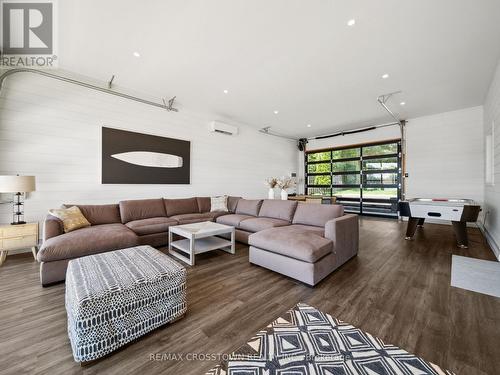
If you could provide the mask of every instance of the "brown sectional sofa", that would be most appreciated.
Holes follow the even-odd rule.
[[[42,285],[46,285],[65,280],[66,267],[70,259],[88,255],[140,245],[149,245],[157,247],[168,245],[168,226],[205,221],[213,221],[220,215],[229,214],[225,212],[210,212],[210,197],[196,197],[185,199],[147,199],[122,201],[118,204],[104,205],[77,205],[92,226],[64,234],[62,221],[50,215],[45,219],[44,228],[43,243],[37,256],[40,266],[40,274]],[[229,209],[235,210],[239,197],[228,197],[228,203]],[[74,206],[67,204],[63,206]]]
[[[247,200],[243,199],[239,201],[234,214],[225,215],[215,219],[219,223],[236,227],[236,240],[243,243],[248,244],[250,235],[256,232],[271,228],[290,225],[298,203],[293,201],[269,200]]]
[[[358,219],[356,215],[344,215],[342,205],[311,205],[290,201],[268,200],[249,200],[229,196],[228,203],[229,212],[210,212],[210,197],[197,197],[184,199],[147,199],[122,201],[118,204],[106,205],[77,205],[92,226],[67,233],[63,232],[62,222],[50,215],[46,218],[44,228],[44,242],[38,254],[42,286],[64,280],[68,261],[83,256],[139,245],[149,245],[157,247],[168,245],[168,226],[206,221],[216,222],[236,227],[236,240],[250,245],[250,262],[294,278],[313,286],[356,254],[358,249]]]

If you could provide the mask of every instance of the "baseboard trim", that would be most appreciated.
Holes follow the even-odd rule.
[[[492,250],[497,259],[500,261],[500,248],[497,243],[493,237],[484,226],[480,225],[478,225],[478,227],[483,234],[488,244]]]

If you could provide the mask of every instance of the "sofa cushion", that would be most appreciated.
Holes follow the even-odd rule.
[[[56,217],[49,214],[46,218],[44,222],[43,229],[43,241],[45,241],[50,238],[63,234],[64,232],[63,222],[59,219]]]
[[[212,216],[207,213],[192,213],[188,214],[183,214],[171,216],[170,218],[178,221],[180,225],[200,222],[207,221],[213,221],[213,216]]]
[[[291,223],[295,211],[297,206],[297,201],[279,200],[273,200],[267,199],[263,201],[261,208],[259,212],[259,217],[265,217],[278,219],[285,220]]]
[[[200,214],[201,213],[206,213],[211,212],[211,197],[196,197],[197,201]],[[227,207],[229,212],[234,213],[237,203],[240,198],[238,197],[233,197],[227,196]],[[218,211],[213,211],[216,212],[220,212]]]
[[[160,233],[167,233],[170,226],[178,225],[178,221],[174,219],[165,217],[159,217],[155,218],[150,218],[132,221],[124,224],[138,235],[146,235]]]
[[[302,224],[316,226],[320,227],[324,227],[327,221],[342,216],[344,212],[342,205],[334,204],[336,205],[320,204],[298,203],[293,219],[292,224]]]
[[[312,226],[300,224],[293,224],[286,228],[290,229],[288,230],[297,231],[302,231],[302,232],[306,231],[313,232],[321,236],[324,236],[325,232],[325,228],[323,227]]]
[[[103,252],[131,247],[137,245],[138,241],[137,235],[123,224],[104,224],[81,229],[51,238],[44,242],[37,255],[37,259],[41,262],[46,262],[66,259],[70,259]]]
[[[131,200],[127,200],[119,202],[121,218],[122,223],[126,223],[132,221],[150,218],[161,217],[167,217],[162,197],[158,199],[151,199]]]
[[[54,209],[50,209],[49,212],[50,215],[56,217],[62,221],[63,227],[64,232],[69,232],[83,228],[91,226],[91,223],[87,220],[78,207],[73,206],[68,208]]]
[[[226,214],[228,215],[221,216],[216,219],[217,224],[218,223],[236,227],[240,226],[239,225],[243,220],[250,219],[254,218],[254,216],[238,214]]]
[[[96,225],[117,223],[121,223],[119,204],[90,205],[82,205],[64,204],[63,206],[67,208],[74,206],[77,206],[85,217],[92,225]]]
[[[232,196],[228,196],[228,199],[227,204],[229,212],[234,213],[235,213],[237,205],[240,199],[243,199],[240,197]]]
[[[165,207],[167,216],[171,217],[177,215],[188,214],[199,213],[198,203],[196,198],[187,198],[183,199],[164,199]]]
[[[238,228],[247,231],[252,232],[256,232],[275,227],[279,227],[289,225],[289,221],[279,219],[263,217],[259,217],[257,218],[253,218],[244,220],[239,224]]]
[[[230,214],[229,212],[219,211],[216,211],[212,212],[205,213],[208,215],[214,220],[215,222],[218,217]]]
[[[262,204],[262,200],[252,200],[240,199],[237,204],[235,213],[238,214],[248,215],[253,216],[258,216]]]
[[[197,202],[199,211],[199,213],[205,213],[210,212],[211,208],[211,198],[209,197],[198,197],[196,198]]]
[[[332,241],[308,231],[295,231],[288,229],[288,227],[273,228],[254,233],[249,236],[249,245],[258,248],[310,263],[314,263],[326,255],[332,252],[333,246]]]

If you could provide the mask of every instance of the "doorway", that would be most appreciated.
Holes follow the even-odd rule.
[[[397,203],[400,198],[401,190],[401,143],[399,139],[389,141],[326,149],[307,151],[305,159],[306,182],[306,194],[315,196],[336,197],[337,203],[343,204],[346,212],[387,217],[397,217]]]

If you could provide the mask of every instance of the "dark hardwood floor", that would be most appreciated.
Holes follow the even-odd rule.
[[[67,333],[64,299],[64,283],[43,289],[39,284],[37,263],[28,255],[9,256],[0,270],[0,374],[146,374],[202,374],[217,363],[209,361],[154,361],[149,358],[156,353],[229,353],[281,313],[299,302],[309,303],[386,341],[401,347],[443,367],[463,375],[500,374],[500,299],[450,287],[451,255],[455,254],[490,260],[495,259],[478,229],[469,229],[470,248],[466,250],[456,248],[451,226],[426,224],[425,228],[418,230],[415,240],[410,242],[404,240],[405,223],[390,220],[362,218],[361,223],[361,239],[359,255],[327,278],[316,287],[311,288],[275,273],[248,263],[248,247],[239,245],[235,256],[219,251],[197,256],[197,265],[188,271],[188,313],[184,319],[159,329],[103,360],[83,369],[73,361]]]

